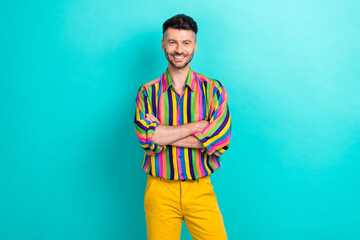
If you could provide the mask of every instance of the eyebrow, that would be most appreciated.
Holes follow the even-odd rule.
[[[177,40],[173,39],[169,39],[166,41],[173,41],[177,42]],[[181,42],[193,42],[190,40],[184,40]]]

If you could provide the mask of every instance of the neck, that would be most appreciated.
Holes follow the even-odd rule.
[[[170,64],[168,64],[168,68],[169,74],[173,84],[176,89],[183,89],[184,85],[185,85],[190,68],[190,66],[189,64],[185,67],[181,69],[178,69],[174,67]]]

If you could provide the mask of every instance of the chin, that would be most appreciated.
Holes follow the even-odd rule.
[[[176,65],[172,63],[170,64],[177,69],[182,69],[186,67],[189,63],[187,63],[183,65]]]

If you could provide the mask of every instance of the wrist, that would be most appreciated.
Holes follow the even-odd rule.
[[[192,130],[191,134],[198,132],[202,130],[200,124],[198,123],[201,123],[197,121],[190,124],[194,125],[192,126]]]

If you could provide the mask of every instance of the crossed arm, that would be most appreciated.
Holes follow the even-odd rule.
[[[153,142],[161,146],[170,145],[179,147],[196,148],[200,149],[205,148],[201,141],[191,135],[196,132],[202,131],[209,123],[208,121],[198,121],[186,124],[174,126],[160,125],[156,128],[154,134],[152,138]],[[151,114],[146,114],[146,120],[152,121],[160,122],[156,117]]]

